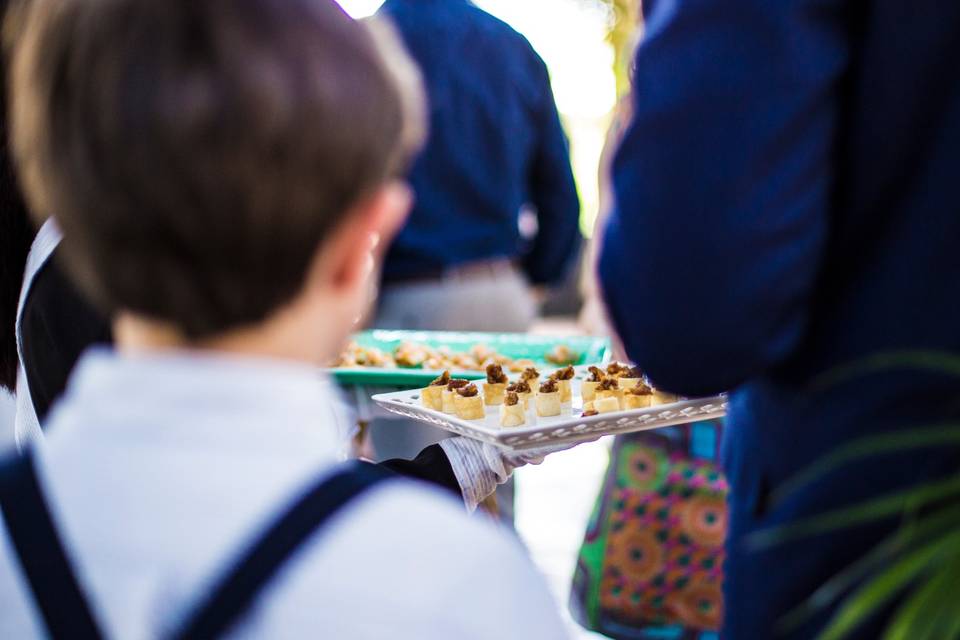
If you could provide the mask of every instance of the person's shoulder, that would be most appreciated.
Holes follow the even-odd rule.
[[[344,545],[356,544],[365,549],[375,570],[414,590],[424,589],[424,597],[436,599],[455,593],[465,581],[471,583],[471,591],[493,589],[503,594],[518,588],[525,592],[546,594],[546,586],[516,535],[482,513],[467,514],[462,501],[425,483],[399,480],[383,487],[358,506],[352,518],[344,523],[340,538]]]
[[[525,36],[507,22],[470,2],[457,2],[445,5],[440,12],[429,6],[412,5],[408,3],[392,4],[388,2],[383,7],[382,11],[400,24],[401,30],[411,30],[422,31],[425,36],[436,37],[440,32],[449,36],[466,37],[471,38],[471,46],[493,43],[509,49],[511,53],[523,53],[536,56],[535,50]]]
[[[471,49],[481,52],[482,60],[496,60],[500,63],[482,67],[478,72],[484,74],[503,74],[512,79],[515,88],[527,103],[540,104],[545,88],[549,86],[549,75],[546,63],[525,35],[519,32],[506,22],[473,5],[469,5],[465,11],[470,11],[474,17],[469,36],[464,36],[464,41]]]
[[[526,37],[505,21],[472,4],[467,4],[463,10],[470,19],[472,26],[490,38],[498,41],[513,49],[513,53],[521,53],[529,57],[540,59],[533,46]]]
[[[539,620],[542,627],[555,630],[556,610],[544,583],[516,539],[479,517],[468,517],[462,504],[447,494],[422,483],[398,479],[375,488],[346,509],[328,531],[319,533],[310,541],[278,589],[266,615],[263,631],[288,628],[318,605],[324,609],[324,627],[334,637],[371,638],[388,636],[396,638],[485,637],[491,607],[507,618],[504,622],[524,626],[523,615]],[[531,638],[562,637],[533,634]],[[519,612],[532,609],[528,615]]]
[[[499,60],[504,64],[489,65],[489,69],[510,70],[525,72],[539,72],[546,68],[542,59],[526,37],[505,21],[470,2],[459,2],[444,6],[442,11],[428,11],[431,7],[404,2],[394,3],[387,2],[381,9],[382,13],[393,21],[408,43],[422,46],[438,42],[456,43],[460,47],[466,47],[486,61]]]
[[[439,571],[464,562],[469,556],[491,553],[512,553],[516,544],[482,516],[470,516],[466,512],[462,501],[452,494],[428,483],[399,477],[388,479],[347,505],[331,524],[330,529],[316,536],[316,561],[322,562],[350,549],[363,549],[363,556],[369,563],[368,572],[395,572],[401,575],[417,569],[421,574]]]
[[[383,527],[389,527],[391,542],[403,540],[407,549],[414,553],[425,553],[436,559],[438,554],[451,556],[450,560],[456,562],[463,558],[462,545],[470,545],[474,548],[482,547],[487,551],[509,547],[511,541],[503,538],[502,532],[480,515],[468,516],[461,501],[451,494],[426,483],[402,479],[397,479],[386,483],[357,504],[349,519],[345,519],[344,530],[350,530],[353,538],[366,540],[369,549],[377,548],[385,540],[382,535]]]

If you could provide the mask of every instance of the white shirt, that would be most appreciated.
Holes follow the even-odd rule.
[[[128,357],[95,349],[83,357],[60,404],[52,410],[47,437],[37,444],[39,476],[51,509],[101,626],[115,639],[156,638],[171,630],[249,541],[312,480],[334,469],[340,460],[344,416],[338,411],[334,387],[309,367],[279,362],[183,354]],[[286,638],[461,640],[558,639],[566,636],[554,602],[517,541],[486,522],[468,518],[455,500],[425,485],[399,481],[372,490],[306,544],[266,590],[253,611],[234,629],[233,637]],[[0,638],[43,637],[42,626],[4,529],[0,533]]]

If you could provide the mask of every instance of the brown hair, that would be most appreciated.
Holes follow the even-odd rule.
[[[32,209],[39,215],[54,213],[65,233],[64,252],[79,283],[108,311],[123,309],[176,324],[188,337],[199,338],[260,321],[297,295],[318,247],[354,204],[392,177],[401,175],[423,136],[425,117],[419,78],[392,35],[349,18],[332,0],[202,0],[33,0],[20,16],[13,68],[15,149]]]

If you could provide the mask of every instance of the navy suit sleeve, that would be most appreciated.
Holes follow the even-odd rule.
[[[561,282],[581,239],[579,228],[580,203],[570,161],[568,141],[563,129],[544,63],[535,54],[534,77],[539,89],[535,115],[537,135],[530,168],[529,185],[531,201],[537,211],[539,231],[524,259],[524,269],[533,284],[551,284]]]
[[[389,460],[380,463],[381,466],[393,472],[406,477],[424,481],[436,485],[462,497],[462,490],[447,456],[438,443],[425,448],[414,460],[397,459]]]
[[[649,18],[647,36],[637,55],[635,73],[635,115],[614,164],[617,206],[605,232],[600,274],[609,311],[629,355],[662,387],[679,393],[702,394],[730,389],[783,360],[802,338],[826,241],[842,77],[848,65],[848,39],[840,0],[658,0]]]

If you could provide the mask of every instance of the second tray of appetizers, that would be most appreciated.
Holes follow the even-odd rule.
[[[588,336],[546,336],[514,333],[372,330],[355,334],[351,344],[328,371],[341,385],[389,386],[410,388],[427,384],[444,370],[450,370],[454,377],[473,379],[483,378],[486,360],[502,362],[508,370],[510,363],[547,369],[568,364],[603,363],[609,360],[610,344],[607,338]]]

